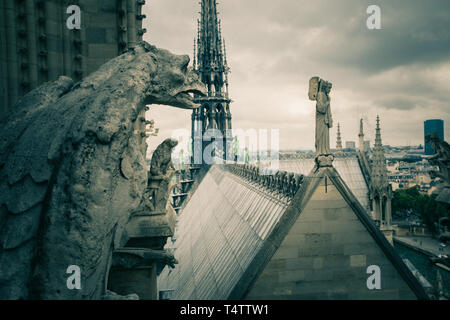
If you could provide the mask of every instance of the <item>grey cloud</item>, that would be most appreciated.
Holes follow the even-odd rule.
[[[448,31],[450,27],[450,3],[446,1],[344,1],[319,1],[311,2],[287,0],[273,1],[267,5],[258,1],[256,12],[245,19],[241,18],[246,7],[256,7],[256,1],[245,1],[245,5],[239,5],[241,1],[231,0],[228,9],[228,25],[232,30],[236,24],[242,29],[233,36],[234,42],[245,50],[252,50],[258,54],[270,56],[275,52],[279,55],[293,50],[306,57],[330,65],[339,64],[348,68],[355,68],[364,72],[378,72],[398,66],[414,63],[436,63],[449,59],[450,47],[450,39]],[[367,30],[366,25],[366,9],[369,4],[378,4],[381,8],[382,30]],[[240,15],[234,16],[231,9],[240,6]]]
[[[373,137],[375,118],[378,113],[382,119],[383,140],[392,144],[423,143],[422,121],[428,118],[442,118],[445,122],[448,141],[450,117],[450,21],[450,0],[392,0],[388,1],[372,0],[318,0],[314,1],[298,0],[220,0],[219,8],[223,31],[227,43],[228,59],[232,72],[230,76],[230,91],[232,99],[233,126],[241,128],[279,127],[282,148],[300,148],[311,149],[314,145],[313,103],[307,99],[305,89],[310,76],[317,75],[333,82],[332,109],[335,120],[341,122],[344,140],[357,140],[359,117],[368,119],[368,137]],[[145,6],[147,35],[146,40],[177,53],[192,53],[199,8],[198,0],[153,0]],[[174,128],[190,126],[190,113],[161,107],[154,115],[165,136]],[[366,9],[369,4],[378,4],[381,8],[382,30],[369,31],[366,27]],[[336,127],[331,133],[334,142]],[[301,109],[299,113],[294,112],[296,107]]]
[[[418,102],[412,99],[408,99],[400,97],[401,98],[386,98],[374,101],[376,105],[378,105],[383,108],[388,109],[408,110],[412,110],[416,108],[420,108],[421,104]]]

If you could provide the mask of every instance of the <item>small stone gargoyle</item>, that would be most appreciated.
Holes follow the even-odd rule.
[[[148,171],[142,146],[135,133],[145,106],[155,104],[192,110],[198,107],[191,94],[205,96],[206,87],[189,67],[189,56],[176,55],[142,41],[124,54],[109,61],[78,83],[67,77],[43,84],[25,95],[14,107],[6,119],[0,123],[0,299],[70,300],[99,299],[105,297],[110,266],[114,249],[121,248],[130,216],[137,211],[148,185]],[[170,151],[175,142],[164,142],[154,154],[150,180],[156,211],[161,203],[166,204],[170,191]],[[80,290],[70,290],[67,286],[67,268],[74,265],[78,266],[82,273]],[[171,263],[173,259],[169,256],[165,261]],[[148,228],[154,227],[150,221]]]
[[[450,147],[448,143],[439,139],[435,134],[431,134],[426,136],[426,142],[430,142],[432,149],[437,153],[430,158],[429,157],[429,162],[433,165],[437,165],[440,171],[431,171],[429,175],[433,178],[439,177],[443,182],[436,188],[438,189],[434,193],[438,195],[436,199],[437,201],[446,203],[450,203]]]
[[[151,213],[156,214],[163,214],[165,213],[170,202],[171,191],[175,185],[173,182],[173,178],[175,174],[175,169],[171,160],[171,156],[173,149],[179,144],[176,140],[168,138],[156,148],[153,154],[151,162],[147,188],[146,189],[140,209],[141,212],[145,214]],[[140,212],[135,213],[139,215]]]

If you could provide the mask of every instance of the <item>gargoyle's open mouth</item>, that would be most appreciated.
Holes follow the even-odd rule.
[[[182,90],[181,90],[172,96],[173,100],[171,101],[170,105],[181,108],[188,109],[194,109],[200,107],[197,103],[195,98],[201,96],[205,96],[205,90],[199,86],[198,87],[200,88],[195,88],[195,85],[188,89]]]
[[[191,90],[182,91],[176,94],[176,96],[182,98],[189,99],[193,100],[195,96],[196,95],[201,96],[205,96],[205,95],[202,91],[195,89],[189,89]]]

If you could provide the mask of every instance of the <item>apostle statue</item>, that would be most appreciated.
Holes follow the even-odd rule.
[[[330,106],[330,99],[329,94],[331,90],[332,84],[318,77],[314,77],[310,79],[309,86],[309,93],[308,93],[310,100],[316,101],[316,120],[315,137],[316,157],[316,161],[319,166],[324,165],[330,165],[333,158],[330,148],[330,141],[329,130],[333,124]]]

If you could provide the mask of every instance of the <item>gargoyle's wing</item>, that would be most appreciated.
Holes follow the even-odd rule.
[[[48,161],[45,152],[51,138],[51,132],[42,131],[38,120],[40,115],[50,104],[54,103],[72,87],[72,80],[66,77],[62,77],[56,81],[45,84],[27,94],[14,108],[8,120],[3,123],[0,135],[0,298],[15,299],[28,297],[28,293],[26,288],[28,275],[30,274],[33,255],[36,245],[36,239],[44,201],[54,164]],[[41,134],[47,132],[47,136]]]
[[[106,63],[102,67],[66,92],[71,85],[67,79],[37,89],[25,97],[0,133],[0,222],[3,226],[0,230],[0,298],[71,299],[98,299],[105,293],[107,272],[110,262],[112,249],[117,243],[131,213],[138,207],[147,184],[147,167],[141,140],[134,133],[138,126],[138,118],[147,103],[157,103],[189,108],[193,105],[188,92],[205,90],[193,72],[187,73],[184,67],[188,62],[187,58],[173,55],[142,42],[132,50]],[[66,269],[73,265],[79,266],[81,271],[81,290],[68,290]],[[187,85],[174,80],[184,77]],[[176,66],[178,71],[172,72]]]
[[[1,133],[0,196],[0,214],[2,225],[0,232],[0,298],[79,299],[100,297],[116,230],[128,220],[129,211],[138,206],[146,186],[147,176],[145,159],[139,142],[133,133],[138,115],[144,108],[143,102],[156,69],[153,54],[139,46],[133,50],[108,62],[97,71],[63,95],[68,89],[70,81],[63,79],[62,83],[51,83],[28,94],[17,107],[19,111],[12,115]],[[79,265],[82,273],[82,290],[68,290],[66,269],[71,265]],[[121,163],[126,163],[128,176],[124,177],[120,169]]]

